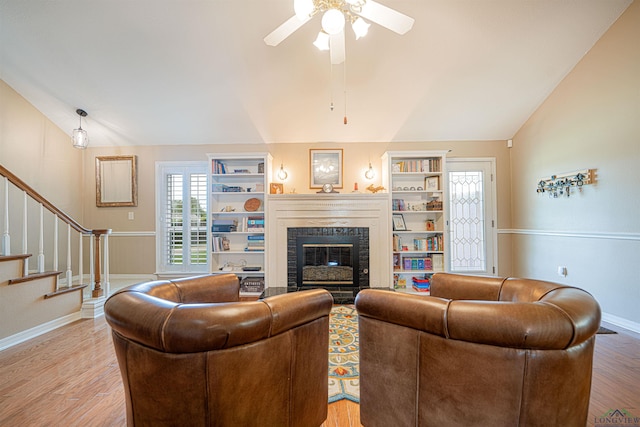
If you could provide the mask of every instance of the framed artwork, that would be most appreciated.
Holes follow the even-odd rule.
[[[401,214],[394,214],[392,215],[393,223],[393,230],[396,231],[405,231],[407,230],[403,215]]]
[[[270,183],[270,194],[283,194],[283,184],[281,183]]]
[[[326,184],[330,184],[335,188],[343,188],[343,149],[309,149],[310,169],[310,188],[321,188]]]
[[[136,165],[136,155],[123,156],[98,156],[95,160],[96,186],[96,207],[118,207],[137,206],[137,188]]]
[[[427,177],[426,179],[425,186],[427,191],[434,191],[439,190],[439,179],[438,175],[433,177]]]

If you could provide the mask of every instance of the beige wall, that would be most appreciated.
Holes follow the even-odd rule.
[[[82,224],[84,202],[83,197],[84,188],[83,153],[72,147],[69,135],[62,131],[3,81],[0,79],[0,164],[20,178],[42,196]],[[10,211],[11,254],[22,253],[23,194],[11,185],[9,191],[9,205],[17,208]],[[39,208],[36,202],[30,199],[27,206],[29,227],[27,252],[35,255],[29,260],[32,270],[36,266],[39,243],[38,229],[39,219]],[[66,265],[66,228],[60,221],[59,225],[60,247],[59,267]],[[50,235],[44,244],[45,270],[53,270],[53,245]],[[51,231],[53,227],[54,216],[45,211],[44,220],[45,229]],[[77,246],[77,236],[72,238],[72,252]],[[77,256],[72,258],[73,267],[77,264]],[[0,192],[4,198],[4,183]]]
[[[83,171],[83,153],[72,147],[69,135],[61,130],[4,82],[0,79],[0,163],[57,206],[70,215],[76,217],[82,217]]]
[[[0,79],[0,164],[16,175],[44,197],[74,218],[81,220],[83,205],[83,156],[81,152],[72,148],[70,138],[4,82]],[[22,331],[77,314],[81,305],[81,296],[79,292],[70,293],[46,300],[41,296],[54,290],[56,284],[49,278],[12,286],[8,286],[8,279],[18,278],[22,265],[8,273],[4,265],[0,271],[0,341]],[[23,193],[9,186],[9,206],[18,208],[12,209],[9,218],[11,254],[22,254]],[[39,243],[38,229],[39,221],[39,208],[35,202],[29,201],[27,207],[30,233],[26,252],[34,255],[29,260],[31,269],[36,269]],[[53,246],[50,233],[44,244],[45,260],[45,270],[53,270]],[[66,232],[63,225],[59,225],[61,243],[59,259],[59,267],[66,265]],[[0,218],[4,227],[4,178],[0,185]],[[53,231],[53,215],[44,213],[45,230]],[[78,238],[74,236],[72,247],[76,250]],[[73,265],[77,264],[77,257],[71,261]]]
[[[512,159],[513,207],[513,266],[515,275],[549,279],[583,287],[594,294],[611,320],[626,319],[640,327],[640,216],[640,47],[640,3],[634,2],[524,125],[513,139]],[[536,184],[540,178],[584,168],[597,169],[597,183],[568,198],[551,199],[535,192]],[[557,266],[567,266],[568,274],[565,279],[557,275]]]
[[[163,146],[144,146],[111,148],[103,147],[90,148],[86,150],[86,165],[92,165],[96,156],[111,155],[136,155],[138,159],[138,207],[101,208],[95,207],[95,170],[93,166],[86,168],[85,183],[86,192],[85,219],[87,226],[97,228],[110,227],[115,233],[110,240],[111,254],[111,274],[149,274],[155,272],[155,239],[147,235],[155,230],[155,163],[163,161],[207,161],[207,153],[234,152],[269,152],[273,158],[272,170],[274,177],[282,162],[289,174],[284,192],[313,193],[318,190],[309,188],[309,148],[343,148],[344,174],[344,187],[341,192],[353,191],[354,182],[358,182],[361,192],[370,184],[381,185],[381,155],[388,150],[451,150],[449,157],[496,157],[499,207],[498,227],[510,228],[509,175],[509,152],[504,141],[466,141],[459,142],[400,143],[296,144],[274,144]],[[372,181],[365,181],[363,174],[370,160],[378,176]],[[128,212],[133,212],[134,220],[128,220]],[[139,236],[135,244],[131,234]],[[509,270],[509,266],[505,264],[504,269]]]

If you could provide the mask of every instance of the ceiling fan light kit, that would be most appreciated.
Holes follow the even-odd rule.
[[[357,39],[366,35],[370,24],[365,19],[376,23],[398,34],[403,35],[413,27],[414,19],[372,0],[294,0],[293,3],[295,15],[290,18],[264,38],[265,43],[271,46],[276,46],[316,15],[322,14],[321,24],[324,32],[331,36],[337,35],[343,32],[346,21],[350,23]]]
[[[321,28],[313,44],[321,51],[330,50],[330,62],[332,66],[345,63],[345,37],[344,28],[347,21],[351,24],[356,40],[366,35],[370,26],[366,19],[397,33],[403,35],[413,27],[414,19],[372,0],[293,0],[295,14],[264,38],[266,45],[276,46],[317,15],[322,13]],[[346,104],[346,83],[345,85],[345,113],[343,123],[347,125]],[[342,70],[346,77],[346,66]],[[333,112],[333,98],[330,105]]]
[[[316,39],[313,44],[320,50],[322,51],[326,51],[330,49],[330,44],[329,46],[330,39],[330,35],[323,31],[320,31]]]

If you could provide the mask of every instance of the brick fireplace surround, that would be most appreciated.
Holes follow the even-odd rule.
[[[388,194],[334,193],[332,194],[290,194],[270,196],[267,205],[267,219],[266,240],[267,244],[266,261],[267,285],[271,292],[285,292],[290,283],[290,270],[287,263],[288,247],[287,242],[288,228],[367,228],[369,240],[369,256],[368,285],[373,288],[390,288],[392,281],[391,256],[391,227]]]

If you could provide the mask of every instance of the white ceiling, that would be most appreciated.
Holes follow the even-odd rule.
[[[94,146],[124,146],[131,145],[307,142],[488,140],[509,139],[619,16],[632,0],[377,0],[415,19],[414,28],[402,37],[373,23],[366,38],[355,41],[350,28],[347,33],[346,74],[342,66],[330,67],[328,52],[320,52],[311,44],[321,25],[317,16],[275,48],[265,45],[263,38],[293,14],[293,0],[0,0],[0,77],[62,129],[69,132],[79,124],[75,109],[84,108],[90,115],[82,122]],[[348,125],[343,125],[346,86]],[[334,112],[329,109],[332,92],[335,106]]]

